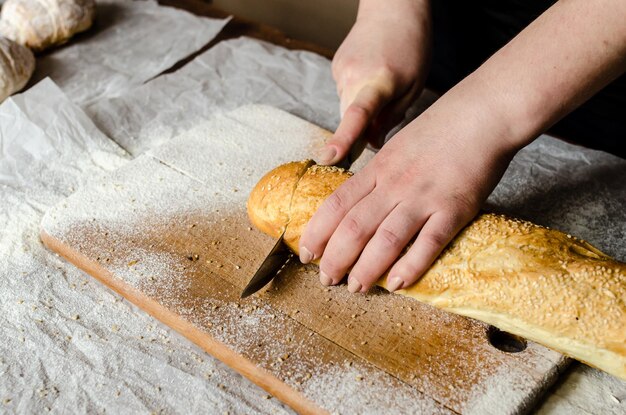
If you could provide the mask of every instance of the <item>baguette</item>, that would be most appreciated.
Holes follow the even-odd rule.
[[[459,233],[417,283],[397,293],[454,313],[474,318],[541,344],[626,380],[626,264],[616,261],[584,241],[558,231],[501,215],[481,214]],[[251,222],[260,230],[274,237],[284,233],[285,242],[297,254],[300,237],[308,221],[325,199],[352,174],[336,167],[318,166],[313,161],[289,162],[272,170],[259,181],[250,195],[247,208]],[[387,280],[384,275],[376,284],[384,288]]]

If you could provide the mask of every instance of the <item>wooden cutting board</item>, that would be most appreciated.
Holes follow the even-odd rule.
[[[329,133],[296,117],[270,107],[249,106],[218,116],[129,163],[123,168],[69,197],[45,215],[40,236],[46,245],[65,258],[295,409],[302,413],[516,413],[528,411],[556,378],[568,359],[538,344],[508,337],[482,323],[444,312],[411,299],[376,290],[369,295],[350,295],[344,286],[325,288],[319,283],[317,267],[291,262],[266,290],[249,299],[239,300],[239,294],[275,241],[250,227],[244,208],[248,193],[262,175],[280,163],[306,158],[322,145]],[[373,155],[367,153],[357,164],[356,169]]]

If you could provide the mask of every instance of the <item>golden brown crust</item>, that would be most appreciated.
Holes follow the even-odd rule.
[[[564,233],[527,222],[493,214],[482,214],[467,226],[447,247],[433,265],[416,284],[398,293],[455,313],[475,318],[507,331],[533,340],[620,377],[626,379],[626,264],[615,261],[589,244]],[[279,179],[298,184],[293,189],[293,201],[285,202],[286,194],[281,195],[281,215],[271,215],[272,224],[264,223],[264,228],[281,229],[287,227],[285,236],[291,249],[297,252],[299,238],[307,222],[324,200],[351,175],[338,168],[308,165],[300,180],[288,179],[282,174]],[[262,196],[253,192],[248,205],[249,210],[272,209],[275,198],[266,194]],[[386,279],[385,275],[377,284],[385,288]],[[256,200],[263,200],[266,204],[258,206]],[[266,186],[261,193],[272,191]],[[285,206],[291,206],[291,210],[285,210]],[[270,235],[280,235],[275,231]]]
[[[558,231],[499,215],[483,214],[478,217],[455,238],[429,270],[417,283],[400,293],[450,311],[476,318],[549,346],[622,377],[626,376],[626,265],[610,258],[587,243]],[[600,358],[603,353],[609,353],[608,359]]]
[[[263,232],[273,237],[278,237],[284,230],[289,220],[289,214],[292,198],[298,181],[314,162],[309,160],[284,164],[274,169],[261,178],[250,194],[247,205],[248,215],[253,225]]]
[[[63,44],[75,34],[87,30],[93,23],[95,12],[95,0],[7,0],[2,7],[0,25],[0,34],[36,51],[41,51],[51,46]]]
[[[23,88],[27,83],[35,69],[35,59],[31,51],[27,48],[14,42],[9,39],[0,36],[0,102],[4,101],[4,99]]]
[[[289,217],[289,222],[287,226],[284,238],[286,243],[294,252],[298,252],[299,241],[300,237],[312,215],[319,207],[324,200],[353,174],[337,167],[313,165],[306,171],[299,181],[293,195]]]

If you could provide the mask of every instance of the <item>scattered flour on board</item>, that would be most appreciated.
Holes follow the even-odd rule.
[[[189,289],[180,255],[143,249],[127,242],[146,235],[154,236],[154,228],[168,227],[168,222],[176,220],[176,227],[193,217],[210,217],[217,223],[243,207],[249,192],[259,177],[279,163],[304,158],[311,141],[310,134],[320,134],[320,130],[300,121],[304,130],[300,133],[289,129],[257,142],[251,139],[260,132],[248,126],[255,118],[268,119],[267,108],[257,107],[251,113],[231,114],[216,119],[141,157],[102,180],[94,182],[89,188],[78,192],[49,211],[43,222],[43,229],[68,244],[86,251],[93,249],[83,231],[85,225],[111,241],[110,247],[114,252],[91,252],[118,278],[148,295],[158,295],[160,300],[193,323],[207,327],[216,321],[221,323],[210,334],[240,353],[255,349],[259,341],[264,343],[256,358],[281,375],[284,381],[298,387],[311,399],[338,413],[348,413],[356,407],[366,408],[356,400],[337,399],[359,385],[358,376],[352,372],[357,370],[369,379],[361,385],[369,396],[367,405],[374,413],[386,409],[398,412],[411,408],[420,408],[427,412],[436,412],[440,406],[414,389],[400,383],[390,376],[364,363],[360,368],[347,369],[343,376],[341,366],[324,364],[322,360],[305,356],[316,345],[287,332],[286,337],[296,339],[292,342],[268,336],[266,331],[272,327],[297,327],[297,323],[260,302],[244,305],[211,299],[189,305],[177,300]],[[279,160],[257,161],[258,156],[271,141],[278,143]],[[219,138],[221,144],[209,152],[195,152],[189,150],[206,146],[206,140]],[[394,382],[400,385],[392,402],[385,393]],[[294,140],[301,140],[300,146],[294,144]],[[240,169],[227,168],[239,164]],[[293,120],[282,125],[294,125]],[[284,362],[289,355],[289,366]],[[240,162],[249,158],[249,164]]]
[[[39,237],[40,224],[45,211],[82,186],[98,182],[101,176],[129,162],[122,150],[97,131],[85,115],[75,108],[52,82],[46,81],[33,87],[18,99],[11,98],[0,105],[0,114],[18,124],[0,124],[1,151],[0,156],[0,317],[2,336],[0,342],[0,404],[6,413],[42,413],[159,412],[166,413],[183,412],[269,414],[291,412],[274,399],[263,399],[267,394],[180,336],[73,266],[44,248]],[[28,103],[27,109],[36,110],[38,103],[47,110],[29,115],[21,106],[23,100]],[[48,109],[52,107],[58,109],[53,114]],[[49,114],[54,120],[45,120]]]
[[[128,170],[123,168],[108,179],[93,185],[90,192],[80,192],[50,212],[44,221],[44,228],[55,235],[62,234],[79,247],[81,243],[81,233],[72,234],[73,226],[90,221],[124,234],[126,238],[149,233],[155,224],[141,219],[158,217],[162,219],[158,226],[167,226],[168,221],[184,222],[196,216],[212,216],[217,223],[226,219],[234,212],[241,210],[250,189],[261,175],[281,162],[305,158],[310,141],[304,141],[298,146],[281,135],[250,141],[260,133],[246,124],[267,117],[267,108],[259,107],[250,117],[233,114],[219,116],[213,121],[199,126],[182,136],[136,160]],[[180,268],[180,256],[144,251],[124,251],[129,247],[119,246],[125,253],[122,261],[113,268],[117,277],[148,293],[153,289],[159,292],[169,291],[168,306],[177,307],[177,311],[194,323],[205,325],[213,321],[227,322],[211,333],[214,337],[240,352],[249,351],[259,339],[267,339],[265,329],[274,323],[268,320],[284,317],[261,305],[246,311],[232,303],[220,303],[216,300],[194,304],[193,308],[185,309],[186,305],[177,303],[178,295],[186,290],[184,270]],[[337,365],[329,367],[320,362],[317,368],[308,367],[296,370],[296,377],[284,373],[283,379],[288,383],[300,385],[306,396],[340,413],[348,411],[364,401],[350,402],[351,390],[367,377],[367,390],[370,396],[383,395],[367,404],[368,408],[378,408],[375,403],[387,402],[384,410],[401,412],[403,407],[422,408],[426,413],[437,407],[416,392],[396,388],[393,404],[386,400],[393,378],[367,368],[344,367]],[[481,413],[493,407],[495,413],[504,411],[519,394],[516,389],[505,388],[512,380],[511,371],[501,371],[490,376],[485,384],[475,390],[475,398],[467,407],[470,413]],[[266,363],[280,371],[280,357],[290,351],[280,339],[271,339],[272,343],[265,346],[273,352],[264,357]],[[268,142],[277,143],[277,160],[256,157],[264,152]],[[534,381],[519,372],[513,380],[524,390],[532,389]],[[223,140],[210,152],[193,150],[206,145],[206,140]],[[287,130],[288,135],[298,137],[307,135]],[[129,265],[135,257],[141,257],[140,261]],[[206,321],[198,320],[198,309]],[[298,349],[307,350],[307,345],[303,344]],[[69,209],[72,215],[64,214]]]

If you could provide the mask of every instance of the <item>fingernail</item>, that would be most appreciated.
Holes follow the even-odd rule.
[[[362,287],[362,285],[354,278],[349,278],[348,281],[348,291],[352,293],[355,293],[360,291]]]
[[[320,282],[325,286],[329,286],[333,284],[333,280],[326,274],[322,271],[320,271]]]
[[[310,263],[314,258],[314,255],[305,247],[301,247],[300,250],[300,254],[299,256],[301,263],[306,264]]]
[[[387,290],[390,292],[394,292],[398,290],[403,284],[404,282],[401,278],[396,276],[397,277],[392,277],[387,280]]]
[[[335,158],[337,154],[337,150],[333,147],[328,147],[323,150],[320,156],[320,162],[323,164],[327,164],[331,163],[334,158]]]

